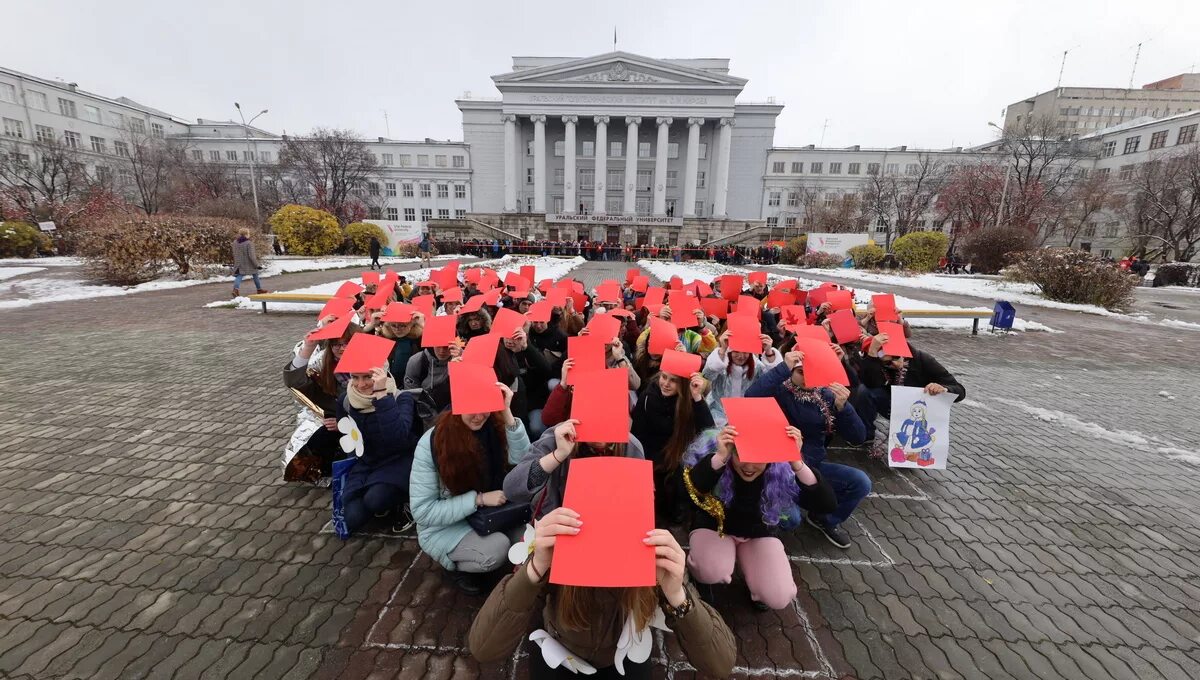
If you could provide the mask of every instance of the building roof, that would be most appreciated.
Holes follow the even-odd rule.
[[[188,124],[187,120],[169,113],[143,105],[127,97],[110,97],[79,89],[76,83],[67,82],[42,78],[4,67],[0,67],[0,73],[12,76],[22,80],[40,84],[44,86],[93,98],[102,101],[132,109],[156,116],[170,119],[181,124]]]
[[[1148,116],[1143,116],[1081,136],[1080,140],[1095,139],[1110,134],[1147,126],[1158,126],[1176,120],[1200,115],[1200,109],[1194,109],[1189,111],[1160,118],[1155,118]]]
[[[858,145],[847,147],[817,147],[813,145],[806,146],[778,147],[771,147],[768,151],[804,151],[827,152],[851,152],[874,153],[916,153],[939,154],[953,154],[974,153],[978,151],[974,148],[955,147],[942,149],[927,149],[903,146],[891,147],[862,147]]]

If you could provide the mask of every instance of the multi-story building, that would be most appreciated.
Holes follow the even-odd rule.
[[[1011,104],[1005,109],[1005,127],[1021,128],[1032,120],[1051,119],[1056,131],[1063,136],[1085,135],[1142,117],[1162,118],[1200,108],[1200,73],[1186,73],[1145,85],[1140,89],[1089,87],[1060,87]]]

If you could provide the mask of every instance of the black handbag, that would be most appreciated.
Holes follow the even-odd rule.
[[[531,506],[527,503],[513,503],[509,502],[499,506],[489,507],[482,507],[467,517],[468,523],[477,534],[484,536],[499,532],[504,532],[529,523],[531,516]]]

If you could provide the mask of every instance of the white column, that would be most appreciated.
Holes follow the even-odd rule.
[[[516,116],[512,114],[504,114],[502,118],[504,125],[504,187],[505,191],[504,208],[506,212],[514,212],[518,210],[517,199],[517,135]]]
[[[636,214],[636,185],[638,154],[638,127],[641,121],[641,117],[626,117],[627,130],[625,173],[624,214]]]
[[[610,120],[609,116],[596,116],[594,119],[596,127],[595,158],[595,168],[594,172],[595,178],[595,192],[593,214],[606,214],[606,191],[605,187],[607,166],[607,126]]]
[[[654,187],[653,214],[659,216],[664,216],[666,212],[666,181],[668,138],[669,128],[674,119],[667,117],[660,117],[655,120],[658,128],[655,166]]]
[[[688,118],[689,128],[684,182],[683,215],[687,217],[694,217],[697,189],[698,158],[700,129],[704,122],[704,118]]]
[[[564,203],[565,213],[578,213],[578,205],[576,197],[576,125],[579,116],[570,115],[561,117],[565,127],[564,183]]]
[[[546,115],[532,115],[531,119],[534,124],[534,212],[544,213],[546,209],[545,190],[546,181],[545,134]]]
[[[732,129],[734,122],[734,118],[722,118],[720,121],[719,154],[717,171],[714,216],[719,217],[726,217],[729,173],[729,160],[731,143]]]

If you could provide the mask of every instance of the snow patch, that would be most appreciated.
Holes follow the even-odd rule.
[[[1176,328],[1181,328],[1191,330],[1196,330],[1200,331],[1200,323],[1196,323],[1173,319],[1165,319],[1158,321],[1159,325]]]
[[[3,280],[13,278],[30,274],[45,270],[45,267],[0,267],[0,280]]]
[[[81,258],[64,256],[51,256],[53,257],[31,258],[0,258],[0,265],[22,265],[44,267],[56,267],[81,266],[85,263]]]

